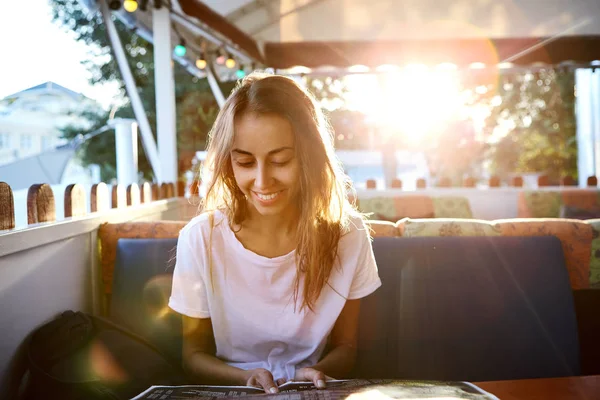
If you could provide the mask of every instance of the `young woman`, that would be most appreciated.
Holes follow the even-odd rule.
[[[245,78],[231,94],[219,114],[210,135],[203,180],[208,183],[203,213],[190,221],[180,233],[169,307],[183,315],[183,348],[184,368],[204,384],[249,385],[261,387],[268,393],[276,393],[278,385],[289,380],[310,381],[322,389],[329,377],[344,378],[353,368],[356,352],[359,299],[373,292],[381,285],[370,242],[370,236],[360,215],[353,210],[347,198],[347,182],[334,153],[331,133],[319,108],[309,93],[288,77],[254,73]]]

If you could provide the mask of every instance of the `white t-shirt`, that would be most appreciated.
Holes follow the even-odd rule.
[[[347,299],[358,299],[373,293],[381,284],[370,241],[362,221],[352,218],[351,229],[341,237],[338,248],[338,258],[330,277],[314,307],[314,313],[306,308],[294,311],[293,284],[296,273],[295,251],[279,257],[267,258],[246,249],[231,230],[224,213],[215,212],[211,245],[209,241],[211,228],[207,213],[200,215],[191,220],[180,232],[177,248],[177,256],[169,307],[181,314],[196,318],[211,318],[216,344],[216,356],[230,365],[247,370],[261,367],[269,370],[276,379],[294,379],[295,369],[315,365],[321,357],[329,335]],[[212,253],[212,285],[208,261],[209,245]],[[300,280],[300,297],[304,285]]]

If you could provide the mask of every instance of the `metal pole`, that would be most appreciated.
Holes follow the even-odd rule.
[[[138,179],[138,156],[137,133],[137,124],[135,120],[131,119],[115,119],[108,122],[115,130],[116,153],[117,179],[118,183],[126,186],[132,183],[137,183]]]
[[[171,44],[171,24],[169,9],[165,6],[153,9],[154,62],[155,70],[157,128],[158,148],[161,170],[161,182],[177,182],[177,158],[175,104],[175,89],[171,55],[172,51]]]
[[[113,52],[121,73],[134,113],[139,125],[142,138],[142,143],[147,157],[157,180],[160,181],[161,177],[161,171],[158,153],[155,141],[140,97],[136,87],[134,79],[128,64],[124,50],[113,21],[111,18],[111,12],[107,5],[106,1],[100,1],[100,8],[103,20],[106,28]]]
[[[218,83],[214,69],[212,64],[212,60],[209,60],[205,69],[208,82],[212,92],[215,98],[220,109],[222,108],[226,100],[224,96]]]

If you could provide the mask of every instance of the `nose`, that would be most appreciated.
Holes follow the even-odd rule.
[[[259,189],[264,189],[268,188],[270,184],[272,179],[270,170],[267,165],[263,163],[259,163],[256,169],[255,174],[255,179],[254,186]]]

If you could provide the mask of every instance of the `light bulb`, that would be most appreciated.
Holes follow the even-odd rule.
[[[196,67],[200,69],[204,69],[207,65],[207,61],[204,59],[202,58],[200,58],[196,60]]]
[[[182,44],[180,44],[175,47],[174,51],[177,56],[181,57],[185,56],[185,55],[187,51],[186,47]]]
[[[221,65],[225,63],[225,56],[221,55],[219,55],[216,59],[217,64]]]
[[[236,63],[234,59],[230,57],[225,62],[226,67],[231,69],[231,68],[235,67]]]
[[[243,69],[239,69],[236,71],[236,75],[238,79],[240,79],[244,78],[246,74],[244,70]]]
[[[124,9],[128,12],[132,13],[136,11],[138,8],[138,4],[136,0],[125,0],[123,4]]]

